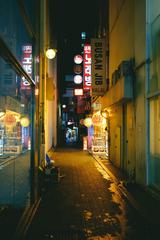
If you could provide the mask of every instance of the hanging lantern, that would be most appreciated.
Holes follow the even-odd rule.
[[[28,117],[24,117],[20,119],[20,122],[21,126],[26,127],[28,127],[30,123],[30,121]]]
[[[83,122],[86,127],[90,127],[92,124],[92,118],[88,117],[84,119],[84,122]]]
[[[81,75],[77,74],[79,75],[75,75],[74,78],[74,83],[77,84],[81,84],[83,80]]]
[[[83,60],[83,57],[80,55],[76,55],[74,58],[74,62],[77,64],[81,64]]]

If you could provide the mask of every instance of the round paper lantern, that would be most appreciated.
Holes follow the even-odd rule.
[[[28,117],[24,117],[20,119],[20,122],[21,126],[26,127],[28,127],[30,123],[30,121]]]
[[[86,127],[90,127],[92,124],[92,118],[88,117],[84,119],[84,122],[83,122]]]
[[[74,62],[77,64],[81,64],[83,60],[82,56],[80,55],[76,55],[74,58]]]
[[[77,84],[81,84],[83,80],[82,81],[82,76],[80,75],[75,75],[74,78],[74,83]]]

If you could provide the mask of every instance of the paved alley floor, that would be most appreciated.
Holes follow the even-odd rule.
[[[60,149],[53,153],[54,159],[56,163],[60,168],[60,181],[57,183],[52,183],[45,191],[42,197],[40,205],[27,234],[26,240],[39,240],[43,239],[64,240],[103,240],[101,239],[110,240],[141,240],[158,239],[154,230],[149,225],[125,200],[121,195],[116,185],[111,178],[102,168],[94,158],[87,152],[79,150],[69,149]]]

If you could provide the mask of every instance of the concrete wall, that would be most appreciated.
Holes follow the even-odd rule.
[[[127,1],[127,0],[124,1],[120,0],[113,0],[115,1],[110,1],[109,6],[110,6],[109,11],[110,9],[109,30],[109,50],[110,54],[109,65],[109,77],[111,81],[111,76],[114,71],[115,71],[122,60],[127,60],[134,57],[134,43],[133,45],[134,37],[133,39],[134,34],[134,1],[132,0]]]
[[[109,76],[111,81],[112,73],[116,70],[121,62],[125,60],[128,60],[134,57],[134,0],[126,1],[115,1],[110,1],[110,5],[109,36],[109,50],[110,54],[109,65]],[[133,108],[133,104],[127,103],[126,102],[125,107],[122,103],[118,105],[111,108],[110,127],[111,142],[110,143],[110,152],[111,160],[116,166],[120,167],[127,172],[131,172],[131,165],[133,171],[135,163],[134,155],[135,151],[134,138],[134,125]],[[116,134],[120,134],[120,144],[119,161],[117,159],[117,135],[119,139],[119,136]],[[121,92],[121,89],[117,90]]]
[[[136,181],[143,185],[147,184],[146,183],[146,174],[147,168],[146,163],[147,159],[146,150],[146,122],[147,118],[146,113],[146,100],[145,96],[146,90],[146,63],[145,65],[146,57],[146,9],[145,0],[140,0],[142,1],[135,0],[135,34],[134,38],[135,52],[135,67],[137,67],[137,70],[135,72],[135,96],[136,118],[136,130],[135,134],[136,152]]]
[[[160,90],[160,72],[159,63],[160,49],[159,45],[160,39],[160,0],[110,0],[109,5],[109,51],[110,55],[109,62],[109,77],[111,82],[112,73],[116,70],[118,66],[122,61],[134,58],[135,62],[134,70],[133,91],[134,98],[130,101],[116,104],[110,106],[110,131],[111,138],[110,145],[110,153],[111,161],[117,166],[125,170],[130,177],[135,172],[136,182],[142,185],[148,185],[160,188],[159,168],[160,164],[159,150],[159,119],[158,115]],[[109,107],[109,106],[104,106],[111,101],[107,98],[112,92],[111,83],[109,92],[102,99],[102,104],[103,108]],[[120,152],[119,156],[120,160],[117,160],[117,140],[116,136],[120,133]],[[117,81],[114,93],[117,95],[122,90]]]
[[[109,120],[110,138],[110,159],[111,161],[115,166],[119,167],[121,166],[122,152],[122,128],[123,130],[122,121],[122,106],[120,105],[116,106],[115,106],[110,109]]]
[[[109,50],[110,54],[109,65],[109,76],[111,81],[112,73],[116,70],[119,64],[124,60],[135,59],[135,66],[136,70],[133,82],[134,96],[133,100],[111,108],[115,114],[110,119],[111,145],[111,157],[116,165],[119,166],[126,171],[129,177],[133,175],[135,170],[136,181],[142,185],[146,185],[146,100],[145,96],[146,88],[146,63],[145,65],[146,57],[146,11],[145,0],[137,1],[139,0],[118,0],[110,0],[109,6],[110,4],[109,36]],[[115,140],[114,138],[116,129],[119,125],[121,128],[121,159],[119,163],[115,160]],[[114,111],[117,107],[117,113]]]
[[[150,66],[149,85],[148,94],[148,100],[150,108],[149,129],[150,130],[149,137],[148,172],[148,183],[152,186],[153,186],[159,190],[160,190],[160,159],[160,124],[159,106],[160,106],[159,102],[160,96],[160,70],[159,66],[160,50],[159,44],[160,40],[160,1],[156,0],[148,1],[150,0],[147,1],[148,4],[147,8],[148,12],[147,19],[149,23],[149,27],[150,33],[149,31],[150,41],[150,57],[151,61]]]
[[[131,101],[123,105],[123,146],[123,158],[122,167],[126,173],[127,173],[129,178],[133,178],[135,174],[135,165],[136,161],[135,156],[136,158],[135,149],[135,106],[133,100],[131,103]]]
[[[56,71],[57,67],[56,57],[55,59],[49,60],[48,61],[48,66],[47,77],[48,75],[46,86],[48,83],[48,87],[46,89],[46,102],[45,104],[46,112],[45,131],[46,129],[45,141],[45,145],[46,153],[52,146],[56,146],[57,144],[57,69]],[[49,83],[50,80],[50,85]]]

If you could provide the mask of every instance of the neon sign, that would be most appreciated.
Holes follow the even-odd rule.
[[[90,90],[91,88],[91,46],[89,44],[85,44],[84,47],[84,76],[83,89],[86,90]]]
[[[30,45],[24,45],[22,48],[22,65],[25,70],[30,77],[32,76],[32,46]],[[30,89],[30,83],[23,77],[22,76],[22,81],[21,88],[24,89]]]

